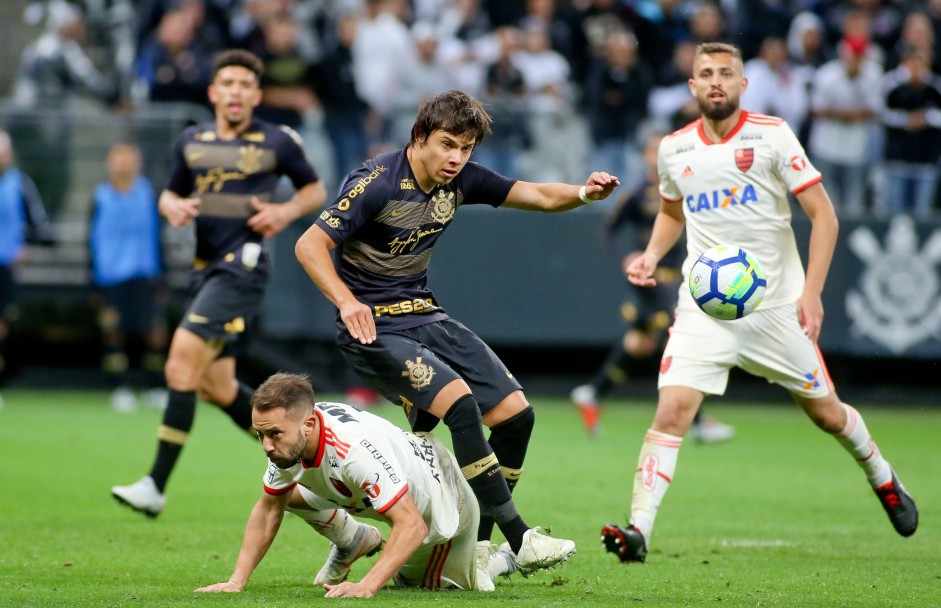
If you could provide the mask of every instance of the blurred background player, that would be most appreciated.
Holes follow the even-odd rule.
[[[649,289],[641,289],[631,286],[631,297],[622,305],[621,314],[630,327],[621,340],[612,347],[606,359],[587,384],[576,387],[571,393],[571,398],[580,412],[585,429],[591,436],[600,434],[601,401],[613,388],[628,382],[631,364],[652,361],[654,356],[661,351],[666,337],[666,331],[672,321],[678,291],[682,283],[681,265],[685,255],[684,248],[679,244],[667,253],[658,265],[656,273],[657,285]],[[632,249],[636,244],[648,242],[660,204],[657,179],[657,150],[665,133],[655,131],[647,135],[643,155],[645,173],[641,184],[617,205],[608,216],[605,226],[609,243],[617,254],[625,273],[633,259],[643,253]],[[696,440],[703,442],[720,442],[734,437],[734,427],[705,416],[700,408],[688,433]],[[619,236],[627,228],[631,228],[631,251],[625,254]]]
[[[215,121],[188,127],[177,141],[169,184],[158,199],[159,210],[173,227],[180,228],[195,223],[196,249],[191,280],[191,298],[183,319],[173,335],[165,370],[169,398],[158,434],[157,452],[149,473],[132,485],[112,487],[112,494],[117,501],[154,518],[166,503],[165,488],[194,422],[197,396],[220,407],[242,430],[251,430],[251,388],[236,379],[236,356],[262,303],[269,269],[269,255],[263,239],[279,234],[286,226],[322,205],[326,191],[304,153],[299,137],[292,130],[252,118],[261,98],[260,79],[265,67],[256,55],[239,49],[220,53],[214,60],[214,77],[207,94],[215,109]],[[284,203],[263,202],[272,197],[281,175],[288,176],[297,190],[292,199]]]
[[[748,85],[739,48],[722,42],[698,45],[688,89],[701,109],[702,117],[662,141],[658,153],[659,192],[663,200],[646,250],[627,268],[629,281],[641,287],[654,287],[657,264],[686,231],[687,247],[684,275],[701,252],[720,243],[736,242],[758,256],[769,281],[762,307],[735,322],[713,319],[698,308],[688,290],[681,290],[676,317],[661,361],[658,406],[652,425],[645,434],[634,475],[629,526],[609,524],[602,528],[602,541],[622,562],[645,561],[656,515],[673,479],[683,438],[706,395],[723,395],[733,366],[783,387],[817,427],[833,436],[861,468],[897,533],[905,537],[914,534],[918,525],[918,509],[887,460],[881,454],[859,412],[838,398],[817,343],[824,315],[822,295],[837,239],[838,221],[819,172],[810,164],[798,139],[782,119],[742,110],[739,97]],[[788,193],[792,193],[812,223],[805,273],[793,231]],[[714,193],[725,191],[723,204]]]
[[[31,178],[14,166],[14,147],[8,132],[0,131],[0,387],[1,389],[10,371],[8,367],[7,348],[10,326],[17,316],[16,297],[15,266],[22,262],[25,254],[24,247],[27,242],[47,244],[51,242],[51,229],[45,209],[35,184]],[[0,394],[0,408],[4,402]]]
[[[108,180],[97,185],[94,192],[89,242],[93,283],[104,295],[104,303],[99,312],[104,350],[102,365],[114,384],[111,405],[117,411],[126,412],[135,410],[136,398],[132,388],[154,387],[154,376],[160,373],[168,336],[158,295],[162,275],[160,232],[161,225],[153,188],[149,180],[140,174],[142,162],[139,147],[130,143],[117,143],[112,146],[107,157]],[[147,378],[136,378],[132,372],[144,369]]]

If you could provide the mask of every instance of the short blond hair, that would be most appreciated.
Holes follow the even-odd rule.
[[[251,399],[253,409],[260,412],[267,412],[281,407],[291,413],[309,414],[315,403],[315,398],[313,389],[306,374],[295,374],[280,372],[268,378],[254,393]]]
[[[700,58],[703,55],[728,54],[732,56],[739,69],[742,74],[744,73],[743,59],[741,51],[739,48],[732,44],[720,42],[707,42],[697,45],[694,57],[694,65]]]

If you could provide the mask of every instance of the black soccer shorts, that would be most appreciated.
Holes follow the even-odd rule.
[[[264,283],[241,281],[233,275],[217,272],[194,284],[186,311],[180,325],[209,342],[218,341],[223,342],[223,350],[218,357],[237,356],[247,341],[250,326],[260,309],[264,295]]]
[[[340,345],[343,355],[357,373],[387,399],[403,407],[413,428],[417,417],[417,410],[427,411],[436,396],[444,386],[457,379],[462,379],[467,383],[478,403],[482,414],[488,412],[507,396],[522,387],[492,350],[477,336],[462,324],[451,318],[413,328],[380,334],[372,344],[364,345],[358,342]]]

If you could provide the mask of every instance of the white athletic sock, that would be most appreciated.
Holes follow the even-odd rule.
[[[349,546],[352,542],[360,524],[344,510],[338,509],[318,511],[307,509],[288,509],[302,519],[319,533],[336,545],[341,548]]]
[[[845,428],[839,433],[834,435],[839,443],[852,455],[866,474],[871,486],[877,487],[891,481],[892,474],[890,465],[882,456],[877,446],[873,440],[861,415],[851,406],[844,403],[847,420]]]
[[[643,535],[645,539],[649,542],[657,511],[674,475],[679,451],[683,438],[649,429],[646,434],[639,454],[638,467],[635,473],[631,509],[631,522]]]

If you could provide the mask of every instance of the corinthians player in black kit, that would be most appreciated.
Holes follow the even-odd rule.
[[[253,110],[261,101],[260,79],[264,64],[254,55],[241,49],[222,52],[214,59],[214,79],[207,92],[215,110],[215,121],[187,128],[176,143],[171,177],[158,202],[159,211],[177,229],[195,222],[196,246],[188,307],[172,338],[165,370],[168,393],[167,407],[158,434],[158,448],[150,473],[132,485],[112,487],[112,495],[122,503],[153,518],[161,512],[166,501],[165,486],[193,426],[197,396],[222,408],[241,429],[251,430],[251,389],[235,379],[235,358],[246,328],[261,304],[268,273],[268,255],[263,239],[278,234],[290,223],[322,205],[327,192],[305,156],[298,136],[289,129],[253,119]],[[286,203],[268,203],[282,174],[289,177],[297,191]]]
[[[555,183],[535,184],[507,178],[469,160],[474,148],[490,130],[490,118],[479,101],[461,91],[449,91],[421,104],[407,148],[377,156],[349,175],[339,197],[297,242],[297,258],[320,289],[338,308],[338,341],[345,357],[357,372],[388,399],[402,406],[414,431],[428,431],[441,419],[450,430],[455,456],[480,504],[481,522],[478,537],[478,568],[485,569],[492,551],[489,540],[495,522],[505,536],[520,570],[525,573],[550,566],[567,558],[576,550],[573,541],[549,537],[524,523],[513,503],[510,492],[519,479],[535,416],[518,383],[494,353],[474,333],[448,316],[426,285],[426,273],[434,245],[462,205],[479,204],[548,212],[569,210],[607,197],[619,183],[616,177],[602,172],[592,173],[584,186]],[[482,423],[491,429],[489,442],[484,438]],[[336,247],[336,267],[330,253]]]

